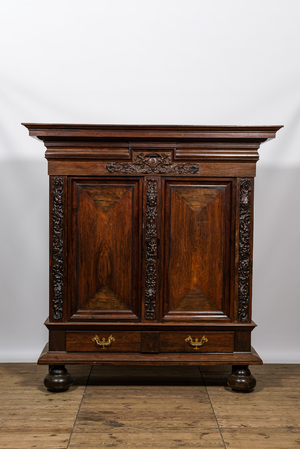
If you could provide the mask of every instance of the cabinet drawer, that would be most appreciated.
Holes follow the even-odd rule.
[[[103,351],[116,352],[140,352],[140,332],[115,332],[113,331],[109,332],[95,331],[93,332],[66,332],[66,350],[70,352],[94,352],[98,351],[105,352]]]
[[[207,353],[212,352],[228,353],[234,351],[234,332],[180,332],[176,333],[168,332],[162,332],[160,335],[160,352],[203,352]]]

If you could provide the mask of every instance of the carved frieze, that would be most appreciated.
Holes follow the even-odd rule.
[[[107,164],[106,166],[108,173],[113,173],[130,174],[134,173],[149,174],[153,173],[156,174],[195,174],[199,173],[199,163],[173,163],[169,154],[163,153],[148,153],[150,154],[139,153],[134,158],[132,162],[112,162]]]
[[[53,177],[52,192],[53,197],[52,206],[52,275],[53,297],[52,301],[53,317],[54,320],[58,320],[62,319],[63,313],[63,265],[64,267],[63,258],[63,248],[64,244],[63,239],[64,213],[64,179],[61,177]]]
[[[157,212],[157,197],[158,179],[147,179],[146,200],[146,277],[145,300],[145,318],[149,320],[154,320],[155,318],[156,301],[157,281],[157,253],[158,247]]]
[[[250,285],[251,275],[251,247],[250,243],[251,229],[251,198],[252,188],[250,179],[241,179],[240,186],[240,205],[239,228],[239,270],[238,293],[238,320],[244,322],[248,321],[249,315]]]

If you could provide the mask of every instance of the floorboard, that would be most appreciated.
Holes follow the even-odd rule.
[[[300,365],[286,365],[278,364],[250,367],[257,380],[257,386],[253,393],[244,394],[234,392],[225,384],[230,371],[230,367],[196,367],[180,366],[176,367],[112,366],[73,366],[67,367],[75,381],[67,393],[50,393],[43,387],[43,380],[48,368],[32,364],[0,364],[0,449],[36,449],[120,448],[183,448],[271,449],[300,448]]]

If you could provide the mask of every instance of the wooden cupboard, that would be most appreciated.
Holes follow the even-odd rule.
[[[256,385],[247,365],[263,363],[251,345],[251,331],[256,327],[251,318],[252,288],[252,257],[254,178],[260,144],[274,137],[280,126],[235,127],[231,126],[162,126],[25,124],[31,134],[45,143],[50,179],[50,307],[46,325],[49,330],[49,340],[37,363],[49,365],[50,370],[44,381],[48,390],[59,391],[69,388],[72,379],[65,369],[64,364],[108,364],[179,365],[228,364],[233,366],[233,372],[228,381],[233,390],[251,391]]]

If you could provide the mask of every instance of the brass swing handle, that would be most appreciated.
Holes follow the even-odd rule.
[[[193,340],[191,336],[188,336],[185,340],[185,342],[189,343],[195,350],[200,349],[198,348],[202,346],[209,341],[208,340],[205,336],[205,335],[201,338],[200,342],[197,337],[193,342]]]
[[[101,341],[97,334],[95,337],[91,340],[94,342],[99,346],[103,348],[101,349],[106,349],[107,346],[111,345],[112,342],[115,341],[115,338],[111,335],[108,337],[107,342],[104,336]]]

